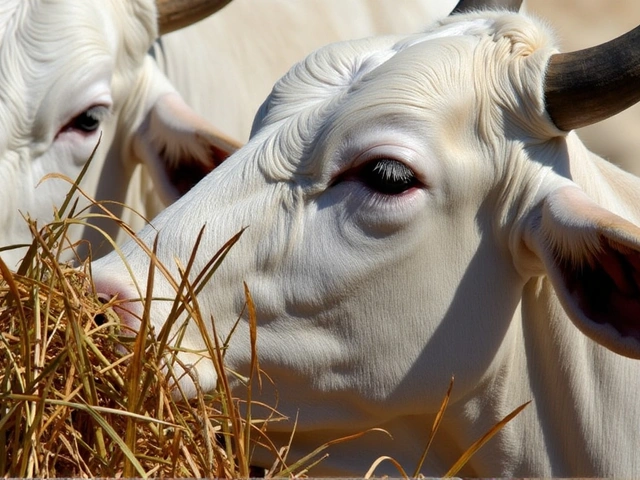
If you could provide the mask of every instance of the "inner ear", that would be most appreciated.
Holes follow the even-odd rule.
[[[188,191],[205,176],[240,147],[240,143],[223,134],[187,106],[180,96],[173,92],[159,97],[151,109],[135,136],[135,153],[149,169],[161,198],[165,204],[170,204]]]
[[[197,183],[235,151],[239,148],[239,144],[224,141],[221,136],[215,136],[206,131],[195,132],[191,141],[195,144],[199,144],[199,149],[192,148],[172,149],[164,142],[171,139],[157,140],[159,144],[157,148],[164,173],[169,182],[176,192],[179,198],[186,193]]]
[[[619,354],[633,358],[640,358],[640,228],[596,203],[577,187],[560,187],[548,194],[531,216],[526,235],[526,242],[542,262],[548,278],[553,286],[556,295],[567,315],[579,330],[594,341]]]
[[[608,325],[617,331],[620,336],[633,338],[640,342],[640,253],[602,235],[599,235],[599,248],[581,265],[576,268],[570,261],[560,263],[560,271],[569,294],[573,297],[580,311],[591,320],[602,326]]]

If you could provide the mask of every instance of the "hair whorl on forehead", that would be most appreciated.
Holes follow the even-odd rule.
[[[394,43],[392,39],[383,37],[336,43],[319,49],[297,64],[275,84],[271,93],[256,114],[252,130],[252,136],[263,127],[278,124],[277,134],[271,138],[262,149],[267,152],[273,149],[286,151],[296,158],[307,158],[304,152],[313,142],[320,128],[343,100],[351,88],[367,73],[384,63],[396,53],[393,47]],[[304,170],[304,165],[298,164],[299,169]]]

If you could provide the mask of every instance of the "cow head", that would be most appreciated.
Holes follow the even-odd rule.
[[[234,142],[219,136],[213,128],[189,109],[146,53],[157,34],[155,5],[151,0],[109,1],[82,2],[10,1],[0,9],[0,199],[0,247],[31,242],[24,216],[28,215],[42,224],[51,219],[54,207],[60,205],[71,185],[61,180],[40,181],[48,174],[61,174],[74,180],[101,140],[82,188],[98,200],[127,201],[143,215],[153,215],[155,211],[144,208],[155,193],[165,206],[180,196],[235,148]],[[155,185],[132,185],[131,177],[138,163],[145,163]],[[17,250],[2,251],[2,257],[13,266],[20,255]]]
[[[246,374],[252,357],[243,283],[247,283],[257,310],[259,362],[281,392],[278,409],[298,421],[298,431],[339,431],[346,423],[353,431],[384,424],[394,418],[436,412],[450,375],[456,374],[456,399],[472,393],[480,385],[492,382],[519,335],[517,318],[524,287],[549,276],[569,317],[594,339],[623,354],[640,356],[637,326],[631,324],[638,307],[637,285],[640,230],[621,217],[630,212],[592,177],[632,179],[592,156],[574,135],[558,127],[547,113],[544,88],[547,66],[556,50],[549,33],[536,22],[517,14],[486,12],[451,17],[421,35],[375,38],[336,44],[319,50],[298,64],[278,82],[256,116],[250,142],[140,232],[139,237],[156,255],[175,279],[199,242],[192,269],[194,279],[217,250],[240,229],[247,228],[197,299],[206,322],[215,321],[218,335],[225,339],[240,318],[224,356],[232,370]],[[95,288],[106,297],[117,296],[124,323],[136,330],[151,260],[136,242],[94,263]],[[192,323],[185,328],[180,356],[184,365],[191,365],[203,389],[214,387],[217,378],[210,362],[196,353],[205,349],[201,331]],[[149,316],[158,332],[172,307],[175,285],[156,269]],[[589,304],[593,289],[583,281],[608,281],[608,291]],[[586,265],[599,265],[592,276],[580,277]],[[292,424],[278,423],[273,428],[286,431]],[[610,312],[625,316],[616,325]]]

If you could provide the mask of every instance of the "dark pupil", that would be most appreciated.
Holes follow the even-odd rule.
[[[401,162],[391,159],[379,159],[368,163],[363,167],[361,174],[364,183],[370,188],[381,193],[393,195],[401,193],[416,185],[417,182],[413,171]]]
[[[87,110],[75,118],[72,123],[72,127],[78,130],[81,130],[86,132],[90,132],[94,131],[98,128],[100,124],[100,120],[92,114],[91,110]]]

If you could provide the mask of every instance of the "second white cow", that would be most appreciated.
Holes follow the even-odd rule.
[[[145,223],[122,204],[135,209],[142,215],[152,216],[183,193],[238,145],[220,134],[210,124],[188,107],[147,53],[157,34],[158,11],[153,0],[113,0],[41,2],[9,0],[0,5],[0,257],[14,269],[25,251],[10,246],[29,244],[32,238],[24,217],[29,216],[41,225],[53,219],[55,207],[60,207],[71,185],[59,179],[42,180],[48,175],[62,175],[75,180],[100,140],[93,162],[81,186],[90,195],[100,200],[114,202],[108,205],[116,215],[139,227]],[[93,228],[71,230],[71,241],[92,240],[94,255],[105,241]],[[139,164],[145,164],[153,180],[145,182],[136,177]],[[115,237],[119,232],[114,222],[100,225]],[[82,197],[78,209],[88,204]],[[88,241],[81,245],[88,250]]]

